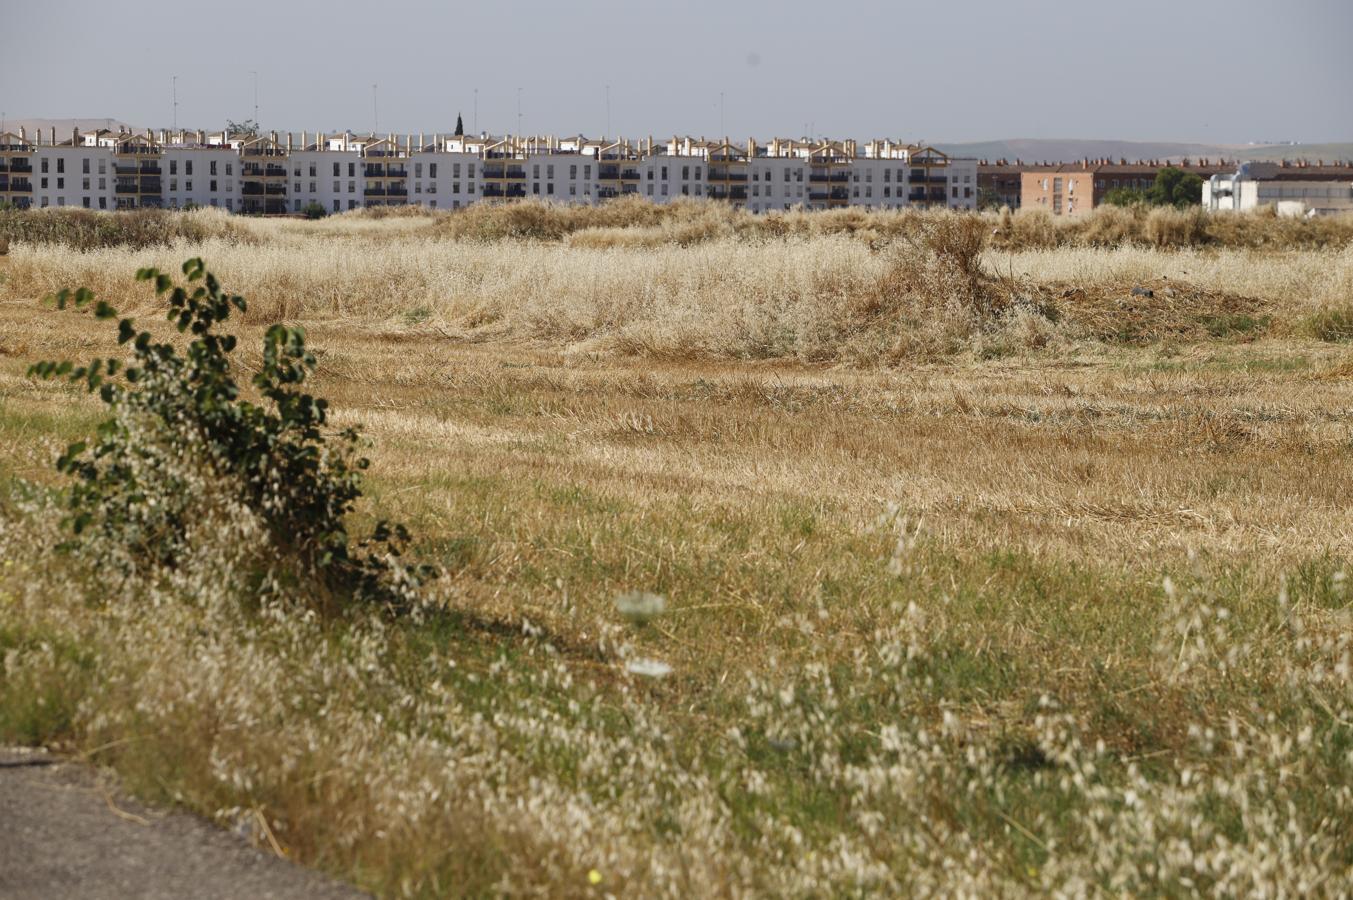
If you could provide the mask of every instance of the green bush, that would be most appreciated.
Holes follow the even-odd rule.
[[[136,278],[153,282],[157,295],[168,295],[168,319],[193,337],[182,354],[172,343],[158,343],[126,318],[118,323],[118,343],[131,345],[133,362],[124,367],[117,358],[96,359],[87,365],[45,361],[32,366],[29,374],[45,378],[64,377],[98,393],[114,414],[100,425],[95,443],[76,442],[58,459],[58,469],[76,480],[66,495],[67,524],[77,537],[93,534],[130,566],[151,571],[176,568],[189,555],[200,508],[215,498],[255,516],[267,545],[258,585],[312,585],[323,603],[354,597],[403,605],[409,596],[405,589],[433,573],[424,567],[409,567],[397,561],[408,535],[402,526],[379,523],[369,538],[351,545],[345,520],[360,496],[360,473],[369,463],[357,455],[358,435],[352,429],[326,436],[327,403],[299,389],[315,366],[301,329],[274,324],[264,335],[261,367],[251,381],[262,403],[242,399],[229,365],[236,337],[216,333],[234,309],[245,311],[244,298],[226,295],[200,259],[190,259],[182,266],[188,285],[181,286],[156,269],[140,269]],[[55,295],[57,307],[93,305],[97,318],[115,318],[116,310],[84,288]]]

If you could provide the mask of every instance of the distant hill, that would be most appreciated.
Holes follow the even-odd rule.
[[[120,120],[111,118],[70,118],[54,119],[32,118],[6,118],[2,131],[17,133],[22,126],[31,137],[39,128],[46,137],[54,127],[58,141],[66,140],[70,137],[73,128],[78,128],[81,132],[104,128],[117,130],[120,126],[135,130],[140,130]]]
[[[1070,139],[1012,139],[1007,140],[961,143],[935,143],[936,148],[951,155],[976,158],[1033,161],[1069,162],[1085,158],[1142,159],[1220,158],[1265,161],[1288,159],[1353,160],[1353,143],[1229,145],[1179,142],[1146,142],[1111,140]]]

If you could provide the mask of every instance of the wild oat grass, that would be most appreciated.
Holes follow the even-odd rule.
[[[598,248],[540,241],[458,242],[423,233],[420,218],[344,219],[250,224],[266,237],[250,254],[222,243],[202,252],[228,286],[307,326],[336,426],[363,425],[373,462],[362,519],[402,518],[420,540],[417,555],[447,571],[416,624],[357,614],[328,622],[306,614],[303,598],[277,596],[252,613],[233,574],[256,536],[249,512],[205,504],[194,561],[158,579],[122,580],[78,555],[58,555],[47,490],[54,455],[95,421],[88,397],[22,377],[32,359],[111,352],[97,322],[53,318],[34,299],[47,281],[89,279],[117,294],[128,267],[162,260],[161,250],[64,254],[19,245],[8,259],[0,323],[0,475],[12,486],[0,506],[0,736],[86,754],[150,798],[185,806],[388,896],[508,893],[718,896],[881,894],[1346,896],[1353,882],[1353,555],[1349,352],[1297,327],[1323,304],[1347,303],[1348,250],[1281,252],[1066,248],[945,258],[920,237],[878,243],[843,234]],[[920,333],[925,345],[886,356],[889,339]]]
[[[1353,293],[1353,249],[1286,251],[1180,249],[1168,252],[1137,246],[1020,251],[985,250],[979,270],[964,262],[967,287],[936,278],[952,245],[968,261],[989,220],[951,215],[880,215],[847,210],[808,231],[792,223],[815,221],[807,214],[787,215],[774,236],[768,219],[748,234],[728,224],[725,236],[686,242],[675,231],[709,226],[709,205],[689,203],[658,226],[582,228],[565,241],[448,240],[441,232],[456,216],[334,217],[318,222],[284,221],[247,222],[251,245],[221,238],[140,249],[108,248],[75,253],[60,245],[17,244],[7,259],[0,298],[32,298],[70,284],[84,284],[133,312],[149,309],[150,293],[127,283],[121,273],[147,265],[165,267],[187,255],[201,255],[252,300],[250,318],[394,322],[464,340],[506,339],[542,341],[582,351],[611,350],[655,356],[748,359],[785,358],[865,364],[1067,348],[1112,339],[1116,332],[1092,323],[1143,284],[1162,292],[1158,305],[1176,288],[1191,301],[1205,295],[1270,323],[1273,331],[1303,332],[1305,318],[1323,306],[1337,307]],[[574,209],[522,207],[516,216],[554,215],[576,223],[583,214]],[[985,312],[972,318],[974,279],[980,280]],[[1091,306],[1058,295],[1068,290],[1090,295]],[[501,225],[509,213],[487,209],[480,215]],[[1226,311],[1199,307],[1198,322]],[[1156,328],[1139,333],[1162,336],[1179,330]],[[739,217],[726,209],[716,214],[731,222]]]

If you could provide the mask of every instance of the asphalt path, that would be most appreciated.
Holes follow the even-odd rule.
[[[91,768],[37,751],[0,748],[0,897],[4,900],[86,900],[197,898],[204,900],[251,898],[274,900],[351,900],[368,896],[254,846],[246,839],[187,813],[149,809],[112,789],[107,778]]]

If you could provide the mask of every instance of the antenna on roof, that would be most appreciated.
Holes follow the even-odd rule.
[[[177,108],[178,106],[176,86],[177,82],[177,75],[171,76],[172,94],[172,114],[173,130],[177,132]]]
[[[254,114],[253,121],[256,127],[259,125],[258,82],[258,72],[255,70],[250,70],[253,77],[254,97]]]

